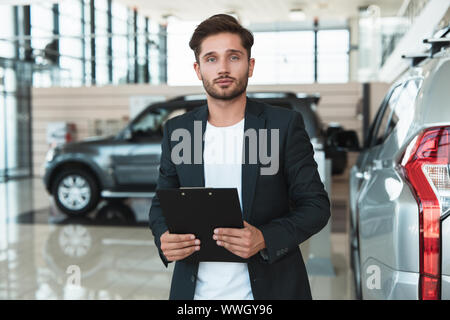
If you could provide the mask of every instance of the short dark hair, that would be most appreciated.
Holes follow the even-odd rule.
[[[254,42],[254,39],[252,33],[241,25],[234,17],[226,14],[216,14],[203,21],[198,25],[193,34],[189,43],[190,48],[194,51],[196,61],[199,62],[199,56],[201,49],[201,44],[206,37],[225,32],[236,34],[240,36],[242,45],[246,50],[248,54],[248,59],[250,59],[251,53],[251,48]]]

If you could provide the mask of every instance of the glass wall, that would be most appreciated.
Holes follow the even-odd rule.
[[[165,82],[165,58],[165,35],[160,36],[160,26],[143,15],[113,0],[67,0],[56,2],[34,2],[28,6],[17,6],[0,4],[0,180],[22,176],[29,176],[31,172],[31,87],[99,85],[130,83],[158,83]]]
[[[15,49],[14,42],[6,39],[14,38],[14,7],[7,5],[0,5],[0,57],[7,58],[14,58],[15,54]]]
[[[109,74],[108,39],[108,0],[95,0],[95,68],[95,84],[100,85],[104,85],[110,83]]]
[[[317,30],[319,31],[309,30],[275,31],[253,31],[254,39],[254,44],[252,48],[252,56],[256,61],[253,77],[249,79],[249,84],[298,84],[318,82],[331,83],[347,82],[349,78],[349,29]],[[168,85],[198,85],[202,83],[197,79],[193,66],[195,59],[194,55],[188,44],[192,34],[199,22],[182,21],[172,18],[168,22],[167,55]]]
[[[59,32],[60,36],[59,45],[59,53],[61,56],[59,60],[60,67],[65,74],[64,78],[67,85],[81,86],[84,82],[84,67],[83,32],[83,3],[80,1],[62,1],[59,5]]]
[[[33,85],[36,87],[47,87],[60,82],[59,74],[54,72],[55,68],[58,64],[59,59],[58,48],[58,40],[53,37],[57,32],[54,17],[54,7],[52,3],[48,2],[44,2],[42,3],[37,3],[32,6],[29,6],[31,24],[30,22],[31,35],[30,48],[26,47],[28,46],[28,41],[24,41],[24,50],[27,51],[29,50],[29,54],[26,53],[25,59],[40,66],[39,72],[33,73]],[[27,23],[25,15],[24,17],[23,25]],[[24,35],[28,34],[26,31]]]
[[[30,134],[31,126],[30,110],[31,100],[30,92],[32,72],[30,63],[13,62],[0,59],[0,182],[7,177],[13,177],[26,176],[30,174],[31,166],[31,138]]]
[[[136,9],[132,9],[115,0],[67,0],[63,1],[34,1],[28,6],[0,5],[0,177],[12,177],[31,172],[30,157],[31,153],[30,134],[31,122],[30,87],[101,85],[113,85],[129,83],[141,83],[179,85],[200,85],[193,68],[194,56],[188,44],[193,31],[200,21],[181,21],[170,17],[165,25],[148,18]],[[285,84],[323,82],[348,82],[348,30],[311,30],[271,31],[275,29],[254,31],[255,43],[251,54],[257,60],[254,76],[249,80],[249,84]]]
[[[282,84],[307,83],[314,82],[314,33],[310,31],[288,31],[284,32],[254,32],[254,45],[252,49],[252,56],[256,59],[254,74],[249,83],[254,84],[265,84],[269,83]]]
[[[168,20],[167,31],[167,77],[168,75],[167,83],[170,85],[201,85],[201,83],[198,79],[193,68],[193,64],[195,60],[194,52],[190,49],[189,44],[190,38],[196,27],[201,21],[181,21],[175,18],[170,17]]]
[[[29,7],[16,7],[1,5],[0,10],[0,124],[0,181],[13,177],[28,176],[31,172],[31,141],[30,131],[31,127],[30,110],[30,92],[33,60],[39,57],[40,52],[31,50],[30,39],[23,36],[30,34],[30,12]],[[43,34],[46,30],[40,30]],[[22,61],[17,60],[19,56]]]
[[[317,66],[318,67],[317,76],[318,82],[332,83],[347,82],[349,77],[349,43],[350,39],[348,30],[324,30],[318,31],[317,38],[317,50],[318,54],[317,57],[318,61]]]
[[[165,47],[165,40],[166,36],[166,28],[161,26],[153,21],[148,21],[148,29],[149,35],[147,38],[148,51],[149,61],[148,59],[149,67],[149,80],[151,84],[159,84],[165,82],[165,80],[163,77],[163,70],[167,69],[167,56],[164,52],[166,47],[163,48],[163,43]]]
[[[112,7],[112,30],[115,36],[112,38],[113,68],[113,83],[116,84],[127,83],[128,65],[128,18],[128,9],[124,6],[120,4],[113,2]]]
[[[137,77],[136,82],[141,83],[149,82],[148,79],[148,55],[147,34],[146,36],[147,28],[147,21],[145,17],[141,15],[137,14],[136,25],[136,30],[137,34],[136,41],[137,48],[136,49],[136,73]]]

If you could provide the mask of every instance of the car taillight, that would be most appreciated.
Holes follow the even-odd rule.
[[[440,289],[441,237],[440,232],[441,216],[450,209],[450,179],[449,175],[450,157],[450,126],[426,129],[422,134],[412,141],[405,154],[401,163],[404,169],[406,177],[414,190],[420,209],[419,217],[420,269],[420,298],[425,300],[440,299]]]

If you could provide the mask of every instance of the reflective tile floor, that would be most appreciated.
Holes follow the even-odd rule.
[[[0,184],[0,299],[168,299],[173,263],[166,269],[161,262],[150,231],[147,225],[148,211],[152,200],[140,199],[131,199],[124,202],[102,202],[96,211],[83,218],[68,218],[57,210],[44,188],[40,179],[24,179]],[[309,269],[313,299],[354,299],[352,276],[348,263],[347,233],[333,233],[331,235],[331,262],[336,276],[317,275],[320,270]],[[301,245],[303,257],[307,261],[315,246],[313,238]]]

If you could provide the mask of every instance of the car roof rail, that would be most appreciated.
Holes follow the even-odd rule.
[[[402,59],[410,59],[411,61],[411,66],[414,67],[418,65],[421,62],[427,58],[431,57],[430,56],[429,54],[417,54],[415,55],[402,55]]]
[[[282,91],[250,91],[246,93],[249,98],[294,98],[296,97],[296,93],[287,91],[288,92]]]
[[[319,93],[308,93],[310,94],[303,93],[299,93],[295,95],[298,99],[302,99],[307,100],[316,104],[317,105],[321,97]]]
[[[431,37],[434,38],[443,38],[449,35],[450,35],[450,23],[449,25],[443,28],[442,28],[435,32],[435,34]]]
[[[201,100],[206,100],[206,94],[201,94],[201,93],[199,94],[189,94],[175,97],[175,98],[170,99],[170,101],[184,101]]]
[[[423,40],[423,43],[430,44],[431,46],[431,56],[433,56],[437,53],[441,51],[441,49],[446,47],[450,46],[450,38],[429,38]]]

